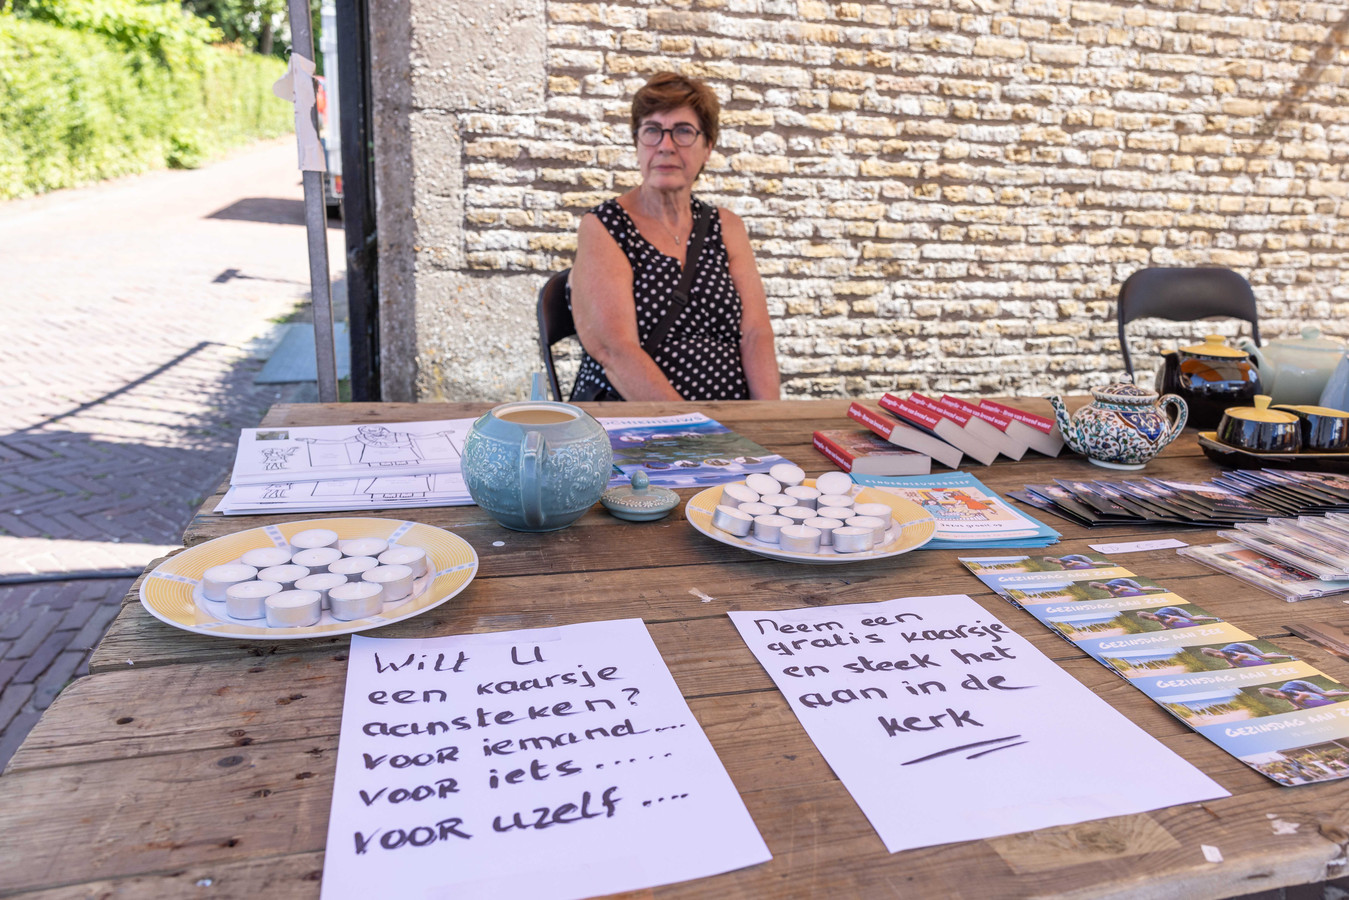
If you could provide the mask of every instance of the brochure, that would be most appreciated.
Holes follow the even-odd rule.
[[[1123,677],[1182,722],[1252,768],[1284,786],[1327,781],[1349,777],[1349,688],[1267,641],[1256,638],[1153,581],[1124,570],[1098,554],[1079,554],[1081,569],[1053,571],[1066,557],[967,557],[961,561],[993,590],[1027,610],[1047,627]],[[1253,552],[1228,543],[1237,552]]]
[[[897,477],[853,475],[854,483],[883,490],[912,501],[933,515],[936,522],[936,535],[925,547],[933,549],[992,547],[1041,547],[1058,542],[1059,532],[1016,510],[972,475],[962,471],[924,476]]]

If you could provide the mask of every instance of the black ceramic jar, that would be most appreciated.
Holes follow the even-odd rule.
[[[1223,412],[1217,430],[1217,440],[1230,446],[1257,453],[1297,453],[1301,446],[1301,430],[1298,416],[1285,410],[1269,408],[1270,396],[1260,395],[1254,398],[1256,404],[1251,407],[1231,407]]]
[[[1349,412],[1314,405],[1281,405],[1273,409],[1291,413],[1299,419],[1302,451],[1307,452],[1349,452]]]

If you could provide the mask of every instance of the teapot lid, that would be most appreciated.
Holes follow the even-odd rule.
[[[1181,352],[1202,356],[1235,359],[1248,357],[1247,352],[1226,345],[1224,336],[1217,334],[1205,335],[1203,343],[1180,348]]]
[[[680,498],[673,490],[658,486],[651,486],[647,474],[640,469],[632,474],[629,485],[617,485],[604,491],[599,500],[616,517],[631,521],[650,521],[662,518],[677,506]]]
[[[1283,350],[1302,351],[1332,352],[1338,355],[1346,352],[1346,346],[1341,342],[1327,338],[1323,338],[1321,330],[1315,326],[1306,326],[1301,329],[1300,338],[1272,341],[1267,344],[1266,348]]]
[[[1271,397],[1267,395],[1256,395],[1253,399],[1254,407],[1230,407],[1224,413],[1232,418],[1261,423],[1289,424],[1297,422],[1298,418],[1295,414],[1277,409],[1270,409]]]
[[[1132,383],[1132,376],[1126,375],[1121,380],[1103,387],[1092,389],[1091,393],[1094,399],[1117,403],[1153,405],[1160,396],[1153,390]]]

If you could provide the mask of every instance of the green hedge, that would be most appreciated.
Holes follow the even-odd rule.
[[[285,134],[293,130],[293,109],[271,93],[271,84],[284,73],[284,62],[224,47],[201,46],[201,52],[169,64],[155,48],[130,47],[101,33],[72,30],[0,12],[0,200],[18,197],[161,167],[195,167],[208,157],[251,141]]]

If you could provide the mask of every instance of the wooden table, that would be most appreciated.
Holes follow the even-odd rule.
[[[1340,877],[1349,839],[1349,784],[1280,788],[1187,729],[1136,690],[985,589],[957,563],[953,551],[926,551],[848,566],[810,567],[763,559],[707,539],[676,513],[658,523],[623,524],[598,506],[566,531],[537,535],[506,532],[475,506],[392,512],[452,530],[474,546],[482,562],[476,581],[454,601],[373,633],[391,639],[528,628],[641,616],[774,854],[771,863],[645,892],[658,897],[1013,897],[1042,895],[1224,897]],[[0,896],[209,896],[316,897],[321,874],[346,668],[347,637],[260,643],[198,636],[163,625],[140,607],[134,587],[84,678],[64,690],[0,776]],[[788,608],[966,592],[1135,722],[1233,792],[1231,798],[1058,828],[890,855],[731,625],[727,610]],[[1290,623],[1344,623],[1349,614],[1337,599],[1288,604],[1165,550],[1130,554],[1126,565],[1252,633],[1270,639],[1340,681],[1349,681],[1349,663],[1289,634]],[[660,415],[699,410],[817,474],[832,467],[809,445],[813,428],[848,426],[845,401],[594,405],[596,414]],[[457,418],[481,413],[486,404],[280,405],[263,422],[269,426]],[[1025,461],[969,469],[1000,492],[1057,477],[1100,478],[1110,474],[1074,456],[1051,460],[1030,453]],[[1057,550],[1080,551],[1090,542],[1177,536],[1191,543],[1210,543],[1215,531],[1112,528],[1087,530],[1044,516],[1065,535]],[[1148,467],[1148,475],[1203,478],[1216,473],[1189,432]],[[186,530],[186,545],[261,524],[310,516],[225,518],[200,513]],[[1200,845],[1218,847],[1225,861],[1206,862]]]

